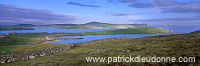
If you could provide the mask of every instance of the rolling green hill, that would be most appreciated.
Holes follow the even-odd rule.
[[[114,28],[136,28],[147,27],[147,24],[110,24],[106,23],[94,22],[88,22],[90,23],[82,24],[58,24],[44,25],[34,27],[36,28],[58,28],[73,29],[99,29]]]
[[[13,28],[24,28],[22,29],[29,28],[56,28],[71,29],[101,29],[116,28],[136,28],[147,27],[147,24],[110,24],[106,23],[94,22],[88,22],[90,23],[82,24],[57,24],[43,25],[38,25],[26,24],[22,24],[11,26],[0,26],[0,30],[7,30],[5,29],[9,30],[13,30],[11,29],[16,30]]]

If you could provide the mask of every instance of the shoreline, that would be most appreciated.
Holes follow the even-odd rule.
[[[48,43],[50,41],[64,40],[77,39],[85,39],[83,38],[50,38],[52,37],[65,36],[73,36],[75,35],[63,34],[58,34],[60,35],[55,35],[45,36],[46,40],[39,41],[34,43],[26,44],[27,45],[33,45],[37,44]],[[78,36],[77,34],[76,36]]]
[[[120,34],[158,34],[156,33],[115,33],[111,34],[113,33],[107,34],[83,34],[85,33],[81,34],[78,34],[76,35],[76,33],[74,34],[61,34],[55,35],[45,36],[46,40],[43,40],[38,42],[27,44],[25,45],[32,45],[37,44],[48,43],[50,41],[65,40],[76,39],[85,39],[83,38],[57,38],[55,39],[50,37],[57,37],[64,36],[79,36],[92,35],[107,35]],[[158,32],[161,33],[173,33],[173,31],[169,30],[170,31]]]

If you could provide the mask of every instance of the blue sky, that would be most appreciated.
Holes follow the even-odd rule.
[[[80,24],[87,23],[93,21],[108,23],[117,24],[135,24],[135,23],[139,24],[143,23],[151,25],[200,25],[200,18],[199,20],[200,14],[200,1],[198,0],[56,0],[58,1],[52,0],[0,0],[0,24],[5,25],[25,24]]]

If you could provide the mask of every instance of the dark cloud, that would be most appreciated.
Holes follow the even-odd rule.
[[[68,2],[67,4],[79,6],[90,7],[99,7],[101,6],[94,5],[90,5],[82,4],[74,2]]]
[[[3,23],[8,22],[6,23],[11,23],[15,24],[19,23],[23,23],[38,24],[45,24],[60,23],[69,23],[73,21],[74,19],[75,21],[75,17],[71,15],[67,15],[55,14],[50,11],[46,10],[38,9],[24,8],[13,5],[4,4],[0,4],[0,22]]]
[[[108,13],[109,15],[114,16],[128,16],[138,14],[159,14],[157,13]]]

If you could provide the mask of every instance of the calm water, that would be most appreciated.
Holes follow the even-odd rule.
[[[162,28],[171,30],[178,33],[188,33],[198,30],[200,30],[200,25],[194,25],[196,26],[190,25],[188,26],[152,26],[155,27],[161,27]]]
[[[68,38],[66,37],[75,38],[85,38],[83,39],[79,39],[67,40],[51,41],[49,42],[52,43],[78,43],[88,41],[100,39],[106,38],[117,37],[121,37],[128,36],[133,38],[137,38],[149,36],[162,35],[177,34],[188,33],[198,30],[200,30],[200,26],[151,26],[154,27],[159,27],[170,30],[174,31],[174,33],[164,33],[148,34],[120,34],[104,35],[94,35],[78,36],[69,36],[55,37],[51,37],[54,38]],[[65,32],[69,33],[84,32],[91,32],[95,31],[110,30],[108,29],[67,29],[51,28],[38,28],[35,30],[14,30],[0,31],[0,33],[15,32],[20,33],[35,32],[46,32],[50,33],[57,32]]]
[[[50,43],[78,43],[88,41],[100,39],[106,38],[117,37],[122,37],[127,36],[133,38],[137,38],[149,36],[160,35],[167,35],[167,33],[163,34],[165,33],[159,33],[157,34],[117,34],[103,35],[93,35],[79,36],[68,36],[54,37],[51,38],[85,38],[83,39],[79,39],[65,40],[54,41],[50,41]]]
[[[159,27],[170,30],[174,31],[174,33],[163,33],[149,34],[119,34],[105,35],[93,35],[79,36],[69,36],[55,37],[51,37],[54,38],[83,38],[85,39],[80,39],[66,40],[52,41],[49,42],[52,43],[78,43],[88,41],[100,39],[106,38],[117,37],[121,37],[128,36],[132,38],[137,38],[151,36],[162,35],[177,34],[188,33],[198,30],[200,30],[200,26],[153,26],[155,27]]]

